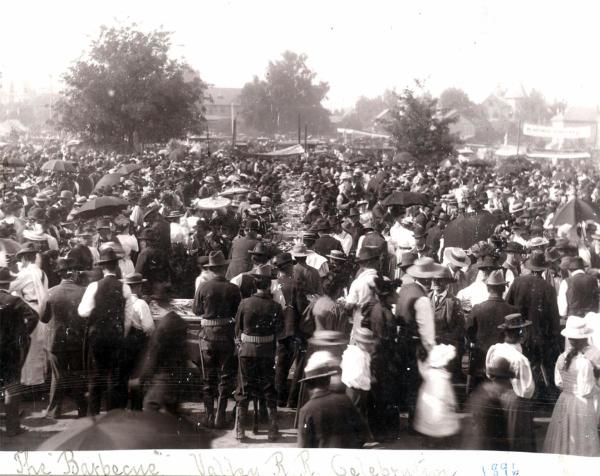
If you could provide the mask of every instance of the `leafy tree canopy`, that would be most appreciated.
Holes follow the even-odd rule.
[[[418,95],[410,88],[406,88],[401,94],[393,93],[395,100],[386,118],[381,121],[385,129],[392,136],[392,140],[398,152],[407,152],[421,161],[428,162],[437,162],[455,154],[455,147],[461,141],[449,131],[449,126],[457,119],[441,116],[437,111],[437,100],[426,93]]]
[[[326,82],[316,82],[316,73],[309,69],[306,63],[308,57],[304,54],[297,54],[290,51],[285,51],[280,60],[269,63],[264,80],[254,77],[253,81],[246,84],[242,90],[241,97],[241,113],[246,125],[258,131],[269,134],[279,132],[283,133],[296,131],[298,127],[298,115],[302,125],[306,124],[313,133],[325,133],[330,128],[329,113],[321,104],[330,89]]]
[[[69,131],[76,132],[96,143],[133,146],[135,141],[150,142],[166,141],[171,138],[184,136],[188,132],[199,132],[203,124],[205,84],[186,63],[169,57],[171,33],[159,30],[146,33],[140,31],[133,25],[116,28],[102,27],[99,37],[91,43],[90,50],[84,57],[73,64],[64,76],[66,86],[58,106],[60,126]]]

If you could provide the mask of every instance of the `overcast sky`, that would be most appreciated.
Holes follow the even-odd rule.
[[[500,84],[508,87],[522,83],[526,89],[537,88],[550,100],[565,99],[571,104],[595,106],[600,103],[600,72],[598,50],[600,4],[591,0],[551,1],[515,0],[391,0],[345,1],[329,0],[236,0],[232,1],[170,0],[37,1],[16,0],[1,3],[0,64],[5,89],[12,79],[17,86],[25,79],[35,88],[59,88],[58,79],[70,62],[77,58],[97,34],[99,26],[136,21],[144,30],[161,26],[173,32],[174,54],[183,57],[198,70],[204,80],[217,86],[240,87],[256,74],[262,77],[269,60],[275,59],[286,49],[308,54],[310,67],[318,73],[319,79],[329,82],[330,90],[326,105],[331,108],[351,106],[360,95],[376,96],[388,88],[400,89],[416,78],[425,79],[427,87],[436,95],[449,86],[461,87],[476,101],[481,101]]]

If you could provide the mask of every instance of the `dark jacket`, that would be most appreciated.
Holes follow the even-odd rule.
[[[506,297],[507,302],[517,307],[517,312],[521,312],[524,317],[532,322],[532,326],[529,329],[528,334],[529,338],[541,345],[548,343],[559,336],[560,328],[560,319],[558,309],[556,291],[545,279],[534,274],[518,276],[513,282]]]
[[[88,328],[87,332],[89,339],[89,343],[93,345],[98,342],[108,342],[113,345],[124,337],[125,299],[123,295],[123,285],[115,275],[107,275],[99,281],[95,297],[95,306],[88,319]]]
[[[454,346],[458,349],[462,348],[465,331],[465,321],[461,304],[457,299],[447,292],[437,303],[432,292],[430,296],[434,310],[436,343],[441,344],[449,344]]]
[[[326,234],[319,237],[315,242],[313,248],[314,251],[322,256],[325,256],[331,253],[332,250],[337,250],[343,252],[342,244],[336,239],[330,235]]]
[[[47,303],[44,314],[41,317],[41,322],[48,323],[47,332],[46,349],[52,353],[82,351],[85,328],[85,322],[78,314],[78,306],[86,289],[76,284],[71,280],[62,280],[60,284],[54,287],[49,290]]]
[[[583,273],[579,273],[567,279],[567,314],[583,317],[589,312],[598,312],[599,308],[598,295],[599,291],[598,286],[598,281],[596,277]]]
[[[239,353],[240,357],[274,357],[275,353],[275,337],[279,334],[283,321],[283,314],[281,306],[273,300],[270,293],[259,291],[254,296],[242,300],[238,308],[236,316],[235,331],[236,337],[241,339],[241,333],[245,334],[249,336],[274,336],[273,341],[266,343],[254,343],[242,342]]]
[[[333,393],[328,390],[324,390],[316,394],[301,408],[298,423],[298,447],[303,448],[361,448],[366,440],[367,429],[359,413],[350,400],[345,394]]]
[[[30,343],[30,334],[38,323],[38,314],[20,298],[12,295],[4,290],[0,290],[0,386],[20,382],[21,369],[28,351]]]
[[[171,242],[170,227],[170,223],[164,219],[161,214],[158,219],[154,221],[151,227],[152,232],[156,240],[156,247],[162,250],[167,254],[170,254],[171,250]]]
[[[138,256],[135,268],[136,272],[141,274],[147,281],[142,286],[143,294],[148,295],[153,294],[155,284],[160,283],[168,283],[170,278],[170,268],[168,256],[166,251],[157,245],[148,247],[143,249]]]
[[[519,312],[519,309],[514,306],[509,304],[501,298],[490,297],[490,299],[474,306],[467,320],[466,325],[467,335],[470,341],[474,342],[479,350],[485,355],[492,344],[503,342],[503,335],[498,326],[504,323],[504,317],[510,314]]]
[[[196,315],[200,315],[205,319],[213,320],[216,319],[230,319],[230,324],[214,326],[203,325],[200,332],[200,336],[208,346],[214,345],[218,347],[226,346],[233,348],[234,342],[234,322],[238,307],[241,301],[241,297],[239,289],[237,286],[229,282],[223,277],[218,276],[200,285],[196,291],[193,306],[193,311]]]

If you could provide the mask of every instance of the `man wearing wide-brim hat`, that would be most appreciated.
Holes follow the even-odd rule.
[[[491,272],[500,268],[496,258],[491,255],[484,255],[476,264],[478,271],[475,281],[471,284],[457,293],[457,298],[463,302],[463,307],[467,310],[472,307],[483,302],[488,299],[488,290],[485,281],[490,275]]]
[[[435,344],[435,335],[434,312],[429,296],[432,279],[441,272],[444,267],[434,262],[432,258],[425,258],[417,259],[414,264],[407,269],[407,273],[414,278],[414,282],[401,287],[396,305],[396,315],[400,321],[401,346],[405,349],[402,366],[407,369],[404,378],[404,390],[406,394],[405,399],[409,406],[409,419],[413,419],[420,377],[417,368],[417,360],[425,361],[429,352]]]
[[[525,248],[517,242],[511,241],[507,245],[504,251],[506,252],[506,258],[502,266],[508,285],[510,286],[516,277],[520,275],[522,271],[521,269],[522,257],[525,252]]]
[[[367,434],[367,429],[362,418],[348,397],[343,393],[332,392],[330,388],[331,377],[340,374],[339,361],[328,351],[322,350],[313,353],[308,360],[305,370],[304,385],[308,392],[310,397],[309,401],[301,407],[298,422],[298,448],[360,448],[366,440]],[[329,422],[334,422],[333,426]]]
[[[476,379],[475,384],[484,376],[484,362],[487,351],[491,345],[502,341],[502,335],[497,327],[504,322],[504,316],[518,312],[518,308],[506,302],[503,297],[507,283],[500,268],[492,271],[483,283],[486,287],[488,295],[487,299],[473,306],[466,320],[466,335],[472,349],[470,373]]]
[[[347,311],[352,312],[353,325],[352,327],[351,342],[353,342],[353,335],[361,326],[361,322],[363,318],[362,307],[374,298],[375,279],[378,275],[380,263],[380,249],[376,247],[363,246],[356,257],[356,261],[359,265],[359,269],[354,280],[351,284],[345,302]]]
[[[598,281],[594,276],[585,273],[585,264],[582,258],[578,256],[570,259],[568,263],[568,269],[569,277],[561,282],[558,293],[558,309],[561,316],[574,315],[583,317],[589,312],[597,312],[599,308],[599,296]]]
[[[135,268],[135,272],[141,274],[147,281],[143,283],[142,287],[143,295],[148,296],[152,295],[157,296],[164,297],[164,292],[171,279],[170,272],[169,258],[166,250],[160,247],[155,232],[146,228],[138,238],[141,250],[137,258]]]
[[[525,263],[525,267],[530,270],[531,274],[519,276],[515,279],[507,293],[506,299],[508,303],[515,306],[521,310],[523,317],[532,322],[528,339],[525,343],[525,354],[531,362],[533,367],[543,364],[546,376],[552,375],[552,370],[560,349],[559,344],[560,317],[557,302],[556,292],[553,286],[547,282],[543,275],[548,266],[543,252],[537,251],[530,255],[529,259]],[[551,379],[546,378],[550,390],[554,389]]]
[[[257,219],[247,219],[244,227],[245,232],[244,236],[238,237],[234,240],[231,247],[230,256],[231,260],[225,277],[230,280],[240,274],[249,271],[252,267],[251,257],[253,256],[250,252],[254,249],[259,241],[258,233],[260,225]]]
[[[228,262],[221,251],[214,251],[209,254],[207,263],[203,267],[212,271],[213,277],[199,286],[196,291],[193,306],[193,312],[202,317],[202,327],[200,335],[200,348],[202,353],[201,370],[203,374],[203,394],[206,416],[206,423],[208,427],[224,428],[225,422],[227,402],[234,385],[233,379],[236,369],[234,338],[234,325],[236,312],[241,299],[239,287],[227,281],[225,275],[228,266]],[[215,419],[214,410],[214,402],[217,398],[217,414]]]
[[[252,296],[242,300],[237,310],[235,328],[235,334],[240,344],[238,353],[240,378],[236,392],[236,400],[238,404],[238,410],[236,414],[236,439],[241,440],[245,438],[244,425],[248,407],[249,401],[256,398],[266,398],[269,418],[269,428],[268,437],[269,441],[276,440],[279,434],[277,420],[277,393],[275,387],[274,370],[276,346],[276,340],[281,330],[281,325],[283,321],[283,313],[281,305],[273,300],[270,290],[273,277],[273,271],[270,265],[262,265],[251,273],[255,279],[257,291]]]
[[[130,287],[117,279],[119,256],[111,247],[102,250],[97,265],[102,268],[103,278],[88,285],[78,307],[78,312],[81,317],[87,320],[86,357],[88,368],[88,416],[100,413],[102,394],[106,391],[107,410],[126,406],[127,400],[127,382],[117,377],[121,362],[126,322],[131,322],[133,312]]]
[[[471,263],[469,258],[463,249],[456,247],[448,247],[444,249],[443,258],[443,264],[448,267],[454,280],[449,284],[451,293],[454,297],[461,290],[468,286],[467,278],[465,272]]]
[[[258,241],[252,250],[248,251],[248,253],[251,257],[252,266],[250,270],[239,274],[230,279],[230,282],[238,286],[241,292],[242,298],[250,297],[256,290],[255,281],[251,275],[254,272],[260,267],[268,263],[271,257],[270,251],[265,243]]]

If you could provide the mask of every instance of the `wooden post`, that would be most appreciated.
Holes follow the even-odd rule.
[[[298,144],[301,144],[301,117],[299,112],[298,115]]]
[[[519,120],[518,124],[518,128],[517,145],[516,155],[518,158],[519,154],[519,150],[521,133],[521,121]]]
[[[232,145],[233,149],[235,149],[236,141],[237,126],[237,122],[236,118],[233,119],[232,134]]]
[[[207,153],[209,159],[210,157],[209,133],[208,124],[207,127],[206,135],[207,145]]]
[[[307,142],[307,124],[305,124],[304,133],[304,145],[305,153],[308,153]]]

